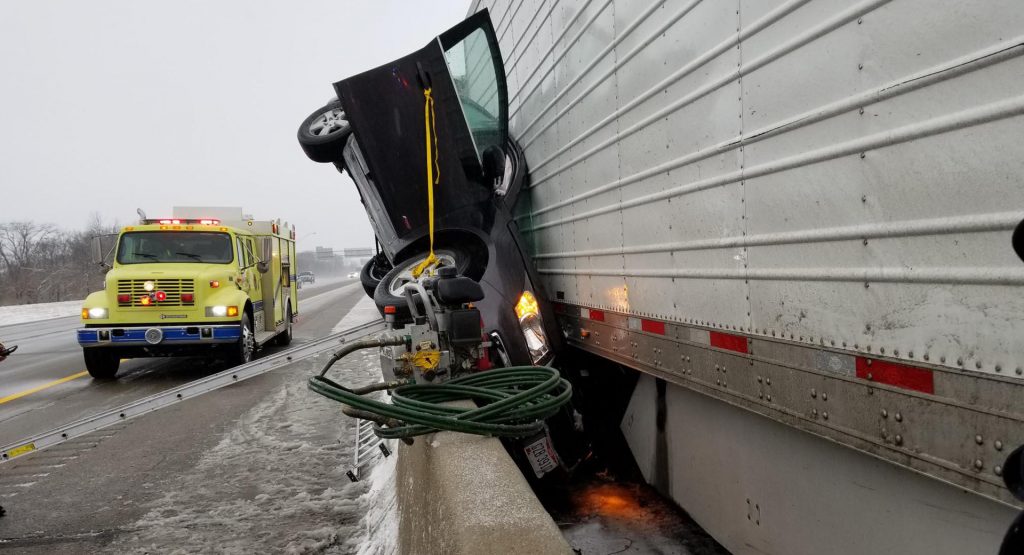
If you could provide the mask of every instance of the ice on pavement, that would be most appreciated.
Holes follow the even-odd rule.
[[[381,315],[372,299],[368,297],[362,297],[350,310],[333,328],[331,333],[336,333],[363,324],[380,319]]]
[[[0,326],[4,326],[79,315],[83,300],[57,302],[20,305],[0,306]]]
[[[394,553],[394,541],[370,541],[372,536],[397,534],[393,513],[394,495],[388,499],[393,464],[378,464],[379,468],[362,468],[369,479],[353,483],[345,476],[352,464],[355,421],[342,415],[339,404],[308,391],[305,380],[325,361],[319,358],[300,362],[278,371],[288,373],[285,385],[245,413],[212,449],[203,454],[194,469],[169,479],[159,488],[167,493],[145,506],[147,513],[106,548],[112,553],[254,553],[363,553],[370,555]],[[336,376],[345,383],[360,386],[381,380],[376,351],[365,351],[351,355],[336,365]]]

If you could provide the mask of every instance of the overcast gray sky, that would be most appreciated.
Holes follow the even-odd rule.
[[[134,0],[100,1],[0,0],[0,222],[18,220],[49,222],[70,229],[84,227],[92,212],[125,225],[136,220],[135,209],[142,207],[150,217],[169,215],[172,205],[242,206],[258,219],[280,218],[296,224],[302,250],[319,245],[340,248],[372,245],[372,233],[352,182],[329,166],[310,162],[294,138],[300,122],[333,95],[332,82],[411,52],[466,16],[470,0],[392,1],[305,0],[300,2],[206,1],[143,2]]]

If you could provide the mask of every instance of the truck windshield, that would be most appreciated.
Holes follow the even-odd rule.
[[[117,252],[117,262],[123,264],[158,263],[179,262],[230,263],[233,259],[230,235],[226,233],[206,232],[128,232],[120,236]]]

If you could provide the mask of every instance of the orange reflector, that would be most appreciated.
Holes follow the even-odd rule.
[[[236,306],[228,306],[227,309],[227,316],[237,316],[238,314],[238,307]]]
[[[393,305],[386,305],[384,308],[384,314],[396,314],[397,312],[397,307]]]
[[[145,296],[140,297],[140,304],[144,306],[149,306],[152,302],[151,298],[147,295],[143,295]]]
[[[84,319],[89,319],[89,313],[88,309],[84,308],[83,308],[81,312],[81,318]]]
[[[213,288],[218,288],[220,285],[219,281],[215,280],[213,280],[209,282],[210,287]]]

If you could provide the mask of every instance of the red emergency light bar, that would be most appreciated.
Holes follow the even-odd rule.
[[[202,225],[218,225],[222,222],[217,219],[161,219],[157,220],[146,220],[145,223],[158,223],[163,225],[199,224]]]

